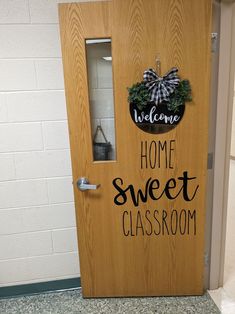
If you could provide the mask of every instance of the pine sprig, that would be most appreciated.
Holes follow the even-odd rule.
[[[150,95],[148,89],[143,82],[139,82],[135,84],[130,88],[128,88],[129,95],[128,100],[131,103],[135,103],[139,110],[141,110],[147,105],[150,100]]]
[[[192,101],[191,88],[189,80],[181,80],[177,88],[175,90],[171,95],[169,100],[167,103],[168,110],[176,112],[179,110],[179,106],[181,106],[185,104],[185,102]]]
[[[181,80],[178,86],[173,93],[169,96],[169,101],[163,103],[165,103],[166,104],[169,111],[173,111],[174,113],[178,111],[180,106],[182,106],[187,102],[192,101],[191,87],[190,84],[189,80]],[[151,97],[148,89],[144,83],[145,82],[138,82],[128,89],[129,94],[128,98],[128,102],[131,103],[135,103],[139,110],[143,110],[148,104],[150,101]]]

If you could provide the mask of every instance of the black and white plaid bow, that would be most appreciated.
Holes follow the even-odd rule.
[[[145,71],[143,76],[144,82],[150,93],[151,97],[151,101],[154,101],[156,105],[164,101],[168,101],[169,99],[170,94],[172,94],[177,86],[179,85],[180,80],[178,76],[177,75],[178,69],[175,67],[169,71],[162,77],[158,76],[155,70],[151,69],[149,69]]]

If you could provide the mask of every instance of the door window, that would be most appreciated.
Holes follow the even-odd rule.
[[[114,109],[112,62],[112,56],[111,41],[110,37],[105,39],[86,39],[86,52],[88,76],[90,113],[93,148],[93,161],[116,160],[115,132]]]

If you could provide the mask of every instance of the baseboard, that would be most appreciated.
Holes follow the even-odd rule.
[[[4,287],[0,287],[0,299],[3,298],[8,298],[20,296],[30,295],[48,292],[52,292],[64,290],[76,289],[81,287],[81,282],[80,277],[76,277],[78,278],[75,278],[59,280],[44,282],[28,284],[12,286]]]

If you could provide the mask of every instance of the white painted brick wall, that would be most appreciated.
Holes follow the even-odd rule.
[[[63,120],[67,118],[66,113],[65,99],[63,91],[46,91],[41,91],[23,92],[9,93],[5,94],[5,101],[8,111],[8,121],[11,122],[42,121],[51,120]]]
[[[1,182],[3,181],[14,180],[16,177],[15,171],[14,158],[13,154],[4,154],[0,155],[0,178]]]
[[[0,210],[0,235],[4,235],[19,234],[23,233],[41,231],[54,230],[58,230],[68,228],[75,227],[75,216],[74,205],[71,201],[71,203],[56,204],[52,205],[38,206],[15,208]]]
[[[0,0],[0,159],[0,286],[8,286],[18,284],[75,277],[80,275],[77,247],[75,216],[72,187],[71,167],[67,124],[67,120],[59,32],[57,8],[57,1],[9,0]]]
[[[72,176],[70,157],[70,152],[68,149],[66,150],[43,151],[37,152],[32,152],[20,153],[14,154],[15,168],[15,178],[20,179],[46,178],[55,177]],[[13,172],[12,168],[14,163],[10,160],[6,160],[5,163],[8,162],[10,169],[9,173],[13,176],[12,174]],[[4,176],[7,176],[6,172]]]
[[[47,180],[48,189],[48,193],[49,203],[52,204],[63,203],[68,202],[72,202],[73,200],[72,181],[72,177],[64,177],[62,178],[51,178]]]
[[[24,151],[41,150],[43,149],[43,145],[42,130],[41,123],[33,123],[8,123],[0,124],[0,153],[19,151]]]
[[[48,232],[38,232],[19,234],[14,234],[1,236],[0,241],[0,248],[1,246],[0,255],[0,260],[12,259],[28,257],[35,256],[52,254],[52,241],[51,232],[47,231]],[[27,243],[27,245],[24,244]]]
[[[43,132],[45,149],[47,150],[58,149],[65,149],[69,148],[69,144],[68,129],[67,121],[54,121],[50,122],[44,122],[43,125]]]
[[[13,0],[15,1],[9,0],[1,0],[0,3],[0,24],[9,24],[13,23],[14,24],[18,23],[20,24],[29,23],[30,21],[30,17],[28,7],[28,1],[26,0]]]
[[[33,282],[37,282],[41,279],[43,281],[53,280],[63,278],[70,278],[75,276],[79,274],[78,254],[75,252],[71,252],[69,253],[65,253],[45,255],[33,257],[25,258],[12,259],[0,261],[1,276],[0,277],[0,286],[8,286],[10,282],[12,285]]]
[[[1,200],[0,205],[0,209],[12,208],[19,207],[48,204],[48,200],[47,185],[45,180],[28,180],[26,181],[6,181],[0,183],[0,198]]]
[[[54,58],[56,59],[44,60],[36,60],[35,62],[36,76],[38,85],[38,89],[47,89],[45,90],[53,89],[55,90],[60,89],[64,89],[63,68],[62,64],[62,60],[58,58],[59,59]]]
[[[7,108],[5,99],[5,95],[0,93],[0,123],[3,122],[7,122]]]
[[[35,72],[34,62],[28,59],[26,60],[5,60],[0,58],[0,92],[8,91],[21,90],[25,91],[26,90],[35,90],[37,87]]]
[[[48,57],[46,58],[61,57],[61,52],[59,38],[59,26],[50,24],[46,25],[31,25],[33,24],[25,25],[27,24],[13,25],[9,24],[7,25],[0,25],[0,58],[33,58]]]
[[[76,229],[68,132],[59,31],[57,6],[58,2],[72,2],[69,0],[0,0],[0,180],[0,286],[7,286],[44,281],[76,277],[80,275],[77,245]],[[97,63],[97,68],[103,67],[103,77],[94,78],[94,97],[101,103],[105,94],[110,93],[111,88],[109,76],[110,68],[103,61]],[[108,110],[105,115],[101,108],[97,108],[96,116],[102,118],[102,125],[111,140],[115,141],[111,124],[113,116],[113,109],[107,102]]]
[[[52,233],[52,238],[54,251],[57,253],[61,253],[65,252],[74,251],[76,250],[77,242],[76,228],[70,228],[72,229],[68,229],[54,230]]]

